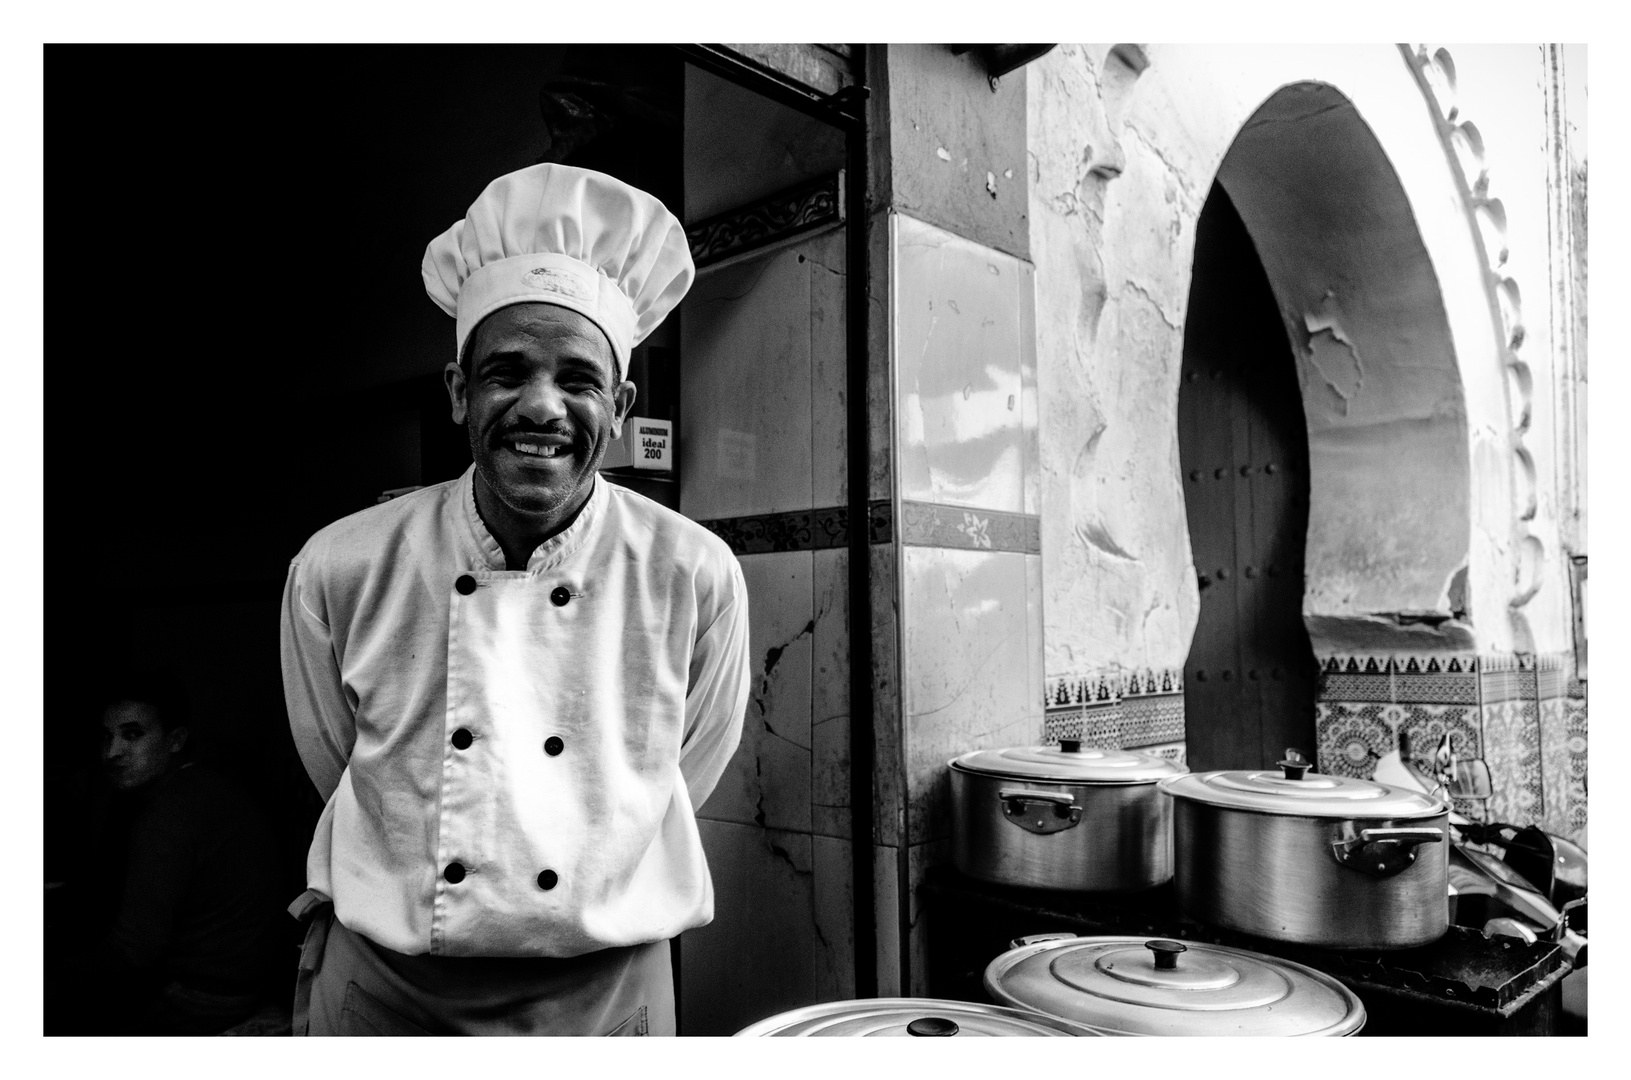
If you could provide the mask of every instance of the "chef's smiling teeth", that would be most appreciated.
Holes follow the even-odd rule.
[[[555,458],[561,456],[568,447],[564,444],[543,445],[536,443],[516,441],[510,444],[515,451],[522,454],[546,458]]]

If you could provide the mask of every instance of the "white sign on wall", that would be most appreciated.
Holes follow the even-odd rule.
[[[631,416],[628,422],[633,469],[666,472],[673,472],[672,426],[671,421]]]

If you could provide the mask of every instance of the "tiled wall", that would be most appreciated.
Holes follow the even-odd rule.
[[[1078,738],[1088,745],[1156,753],[1182,764],[1185,760],[1184,695],[1181,669],[1129,669],[1114,665],[1074,675],[1050,677],[1045,685],[1045,715],[1041,741],[1052,744],[1062,738]]]
[[[1030,264],[898,213],[892,217],[891,306],[894,367],[894,439],[898,464],[898,572],[901,627],[901,770],[904,822],[880,822],[880,837],[904,890],[901,917],[902,970],[892,986],[881,969],[879,993],[922,994],[925,965],[915,889],[927,867],[947,860],[950,828],[948,760],[971,749],[1034,743],[1041,726],[1042,628],[1034,344],[1034,282]]]
[[[772,1013],[854,995],[854,973],[848,767],[848,552],[844,545],[845,462],[843,233],[835,231],[700,276],[682,309],[682,361],[679,442],[680,509],[724,537],[737,553],[748,586],[753,684],[741,744],[716,790],[699,812],[699,828],[715,886],[715,919],[710,925],[683,934],[680,947],[680,1026],[687,1035],[727,1034]]]
[[[1316,721],[1319,771],[1369,779],[1381,757],[1399,748],[1399,734],[1407,734],[1412,758],[1428,758],[1447,732],[1458,759],[1482,758],[1491,773],[1491,796],[1486,800],[1457,800],[1457,810],[1477,819],[1537,824],[1565,836],[1580,837],[1586,826],[1586,711],[1584,682],[1570,678],[1570,658],[1566,654],[1520,655],[1463,655],[1447,656],[1331,656],[1323,658]]]

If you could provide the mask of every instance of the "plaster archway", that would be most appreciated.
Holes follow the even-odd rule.
[[[1310,492],[1304,615],[1316,654],[1394,651],[1409,637],[1432,649],[1475,649],[1468,618],[1472,498],[1466,399],[1440,285],[1407,195],[1385,151],[1350,99],[1325,82],[1297,82],[1278,89],[1243,123],[1216,174],[1240,212],[1270,280],[1296,360],[1308,429]]]

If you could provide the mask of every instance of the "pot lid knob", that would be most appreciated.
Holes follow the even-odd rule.
[[[945,1037],[957,1035],[960,1029],[957,1023],[947,1018],[928,1016],[915,1019],[908,1023],[906,1030],[910,1036],[925,1037]]]
[[[1167,939],[1156,939],[1145,942],[1145,947],[1154,954],[1154,965],[1157,970],[1174,970],[1177,966],[1177,958],[1180,953],[1187,951],[1187,946],[1179,942]]]
[[[1312,765],[1298,749],[1287,747],[1284,753],[1284,759],[1275,763],[1283,769],[1285,778],[1291,780],[1302,780],[1307,772],[1311,770]]]
[[[1080,753],[1083,742],[1079,739],[1061,738],[1060,743],[1060,750],[1065,753]]]

